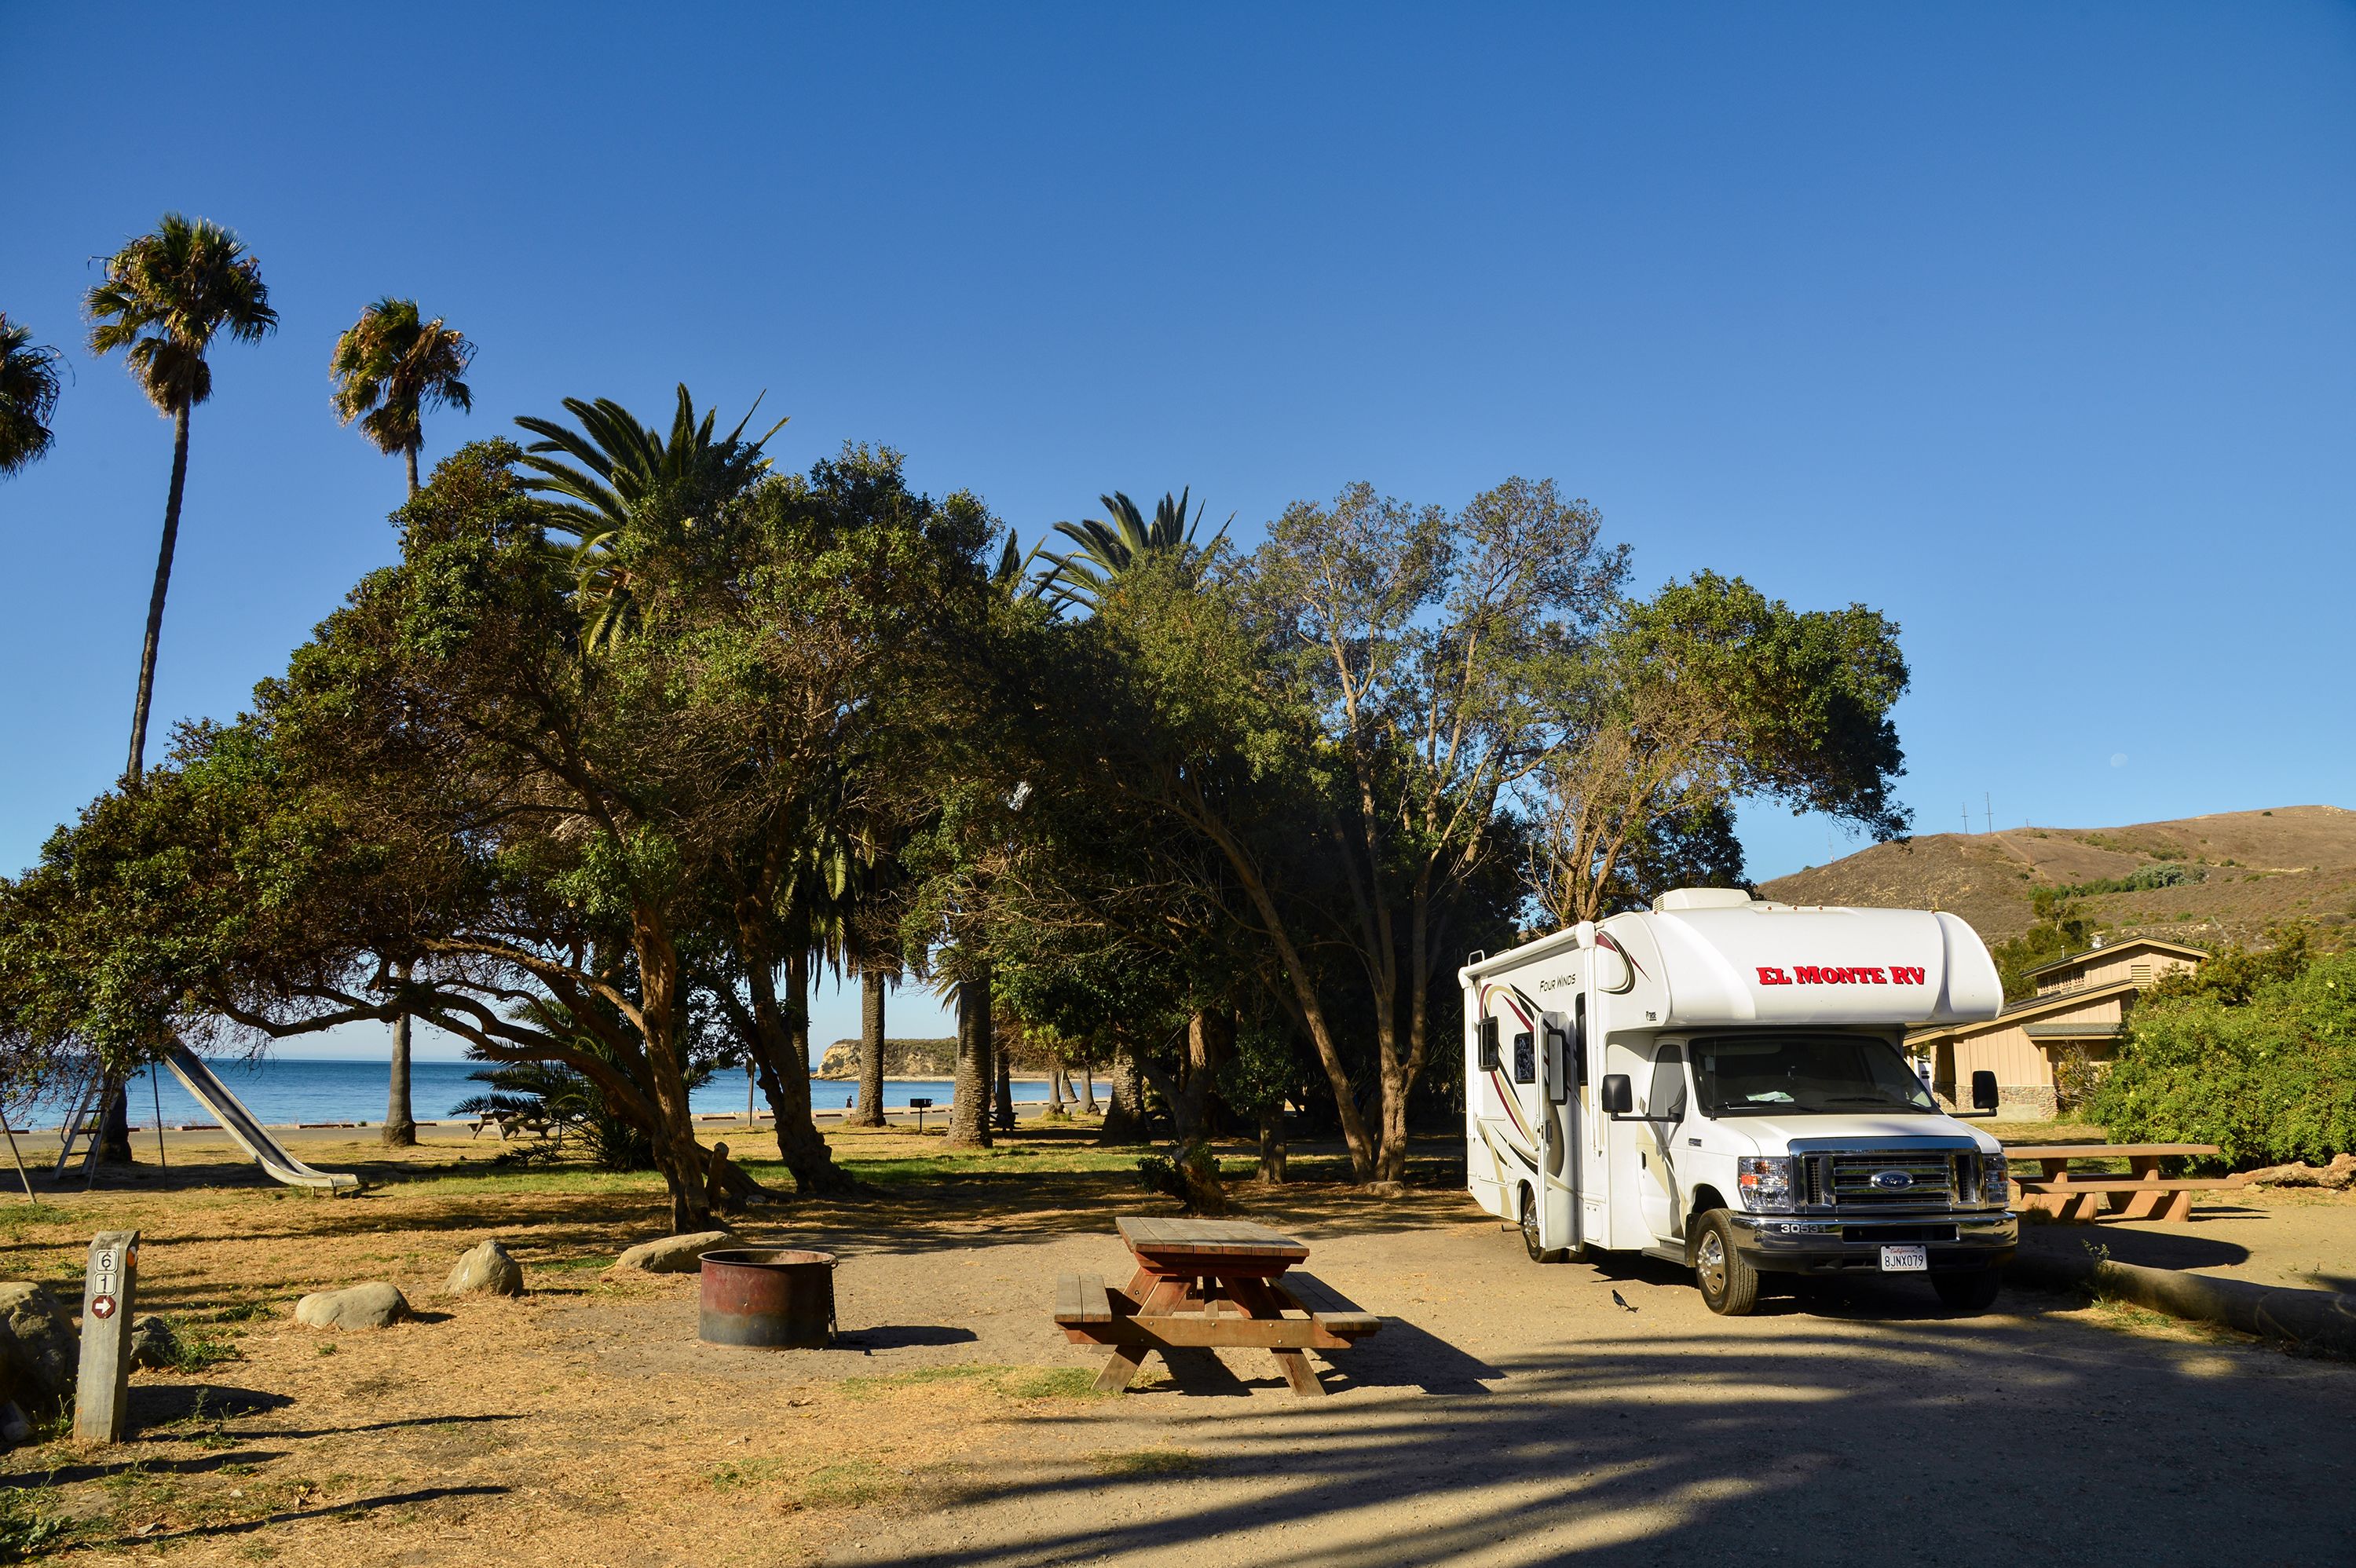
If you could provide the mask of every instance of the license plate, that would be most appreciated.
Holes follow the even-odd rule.
[[[1918,1244],[1882,1245],[1880,1249],[1880,1272],[1927,1272],[1927,1251],[1925,1246]]]

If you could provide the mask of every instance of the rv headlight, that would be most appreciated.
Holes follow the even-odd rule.
[[[1792,1169],[1789,1157],[1743,1157],[1737,1159],[1737,1182],[1740,1200],[1746,1210],[1754,1212],[1789,1212],[1793,1208]]]
[[[1980,1160],[1982,1185],[1982,1201],[1987,1204],[2001,1206],[2008,1202],[2008,1161],[2006,1154],[1982,1154]]]

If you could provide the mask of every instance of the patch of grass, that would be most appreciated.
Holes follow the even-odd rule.
[[[166,1426],[163,1431],[193,1443],[201,1449],[217,1451],[235,1447],[237,1440],[226,1433],[224,1418],[219,1413],[208,1412],[208,1400],[211,1391],[200,1387],[189,1414]],[[218,1473],[229,1473],[234,1469],[248,1469],[252,1467],[223,1466]]]
[[[1066,1367],[1012,1373],[999,1380],[998,1388],[1011,1397],[1022,1399],[1107,1397],[1095,1385],[1096,1373],[1086,1367]]]
[[[1188,1450],[1173,1448],[1149,1448],[1139,1450],[1095,1453],[1087,1456],[1092,1466],[1099,1474],[1109,1476],[1142,1476],[1188,1473],[1200,1468],[1200,1457]]]
[[[774,1459],[748,1459],[723,1463],[713,1467],[707,1475],[707,1482],[717,1490],[732,1490],[765,1483],[776,1477],[780,1462]]]
[[[544,1260],[529,1260],[529,1267],[545,1271],[582,1271],[601,1269],[611,1265],[616,1253],[592,1253],[573,1257]]]
[[[315,1347],[315,1354],[323,1357],[331,1356],[337,1353],[337,1345],[332,1342],[323,1342]]]
[[[2217,1345],[2244,1345],[2256,1342],[2252,1337],[2227,1327],[2199,1320],[2181,1318],[2115,1297],[2094,1296],[2091,1302],[2094,1322],[2117,1331],[2177,1339],[2191,1339]]]
[[[847,1397],[854,1399],[873,1398],[890,1390],[948,1382],[977,1381],[994,1379],[1016,1370],[1006,1366],[974,1364],[952,1365],[917,1368],[896,1373],[877,1376],[845,1378],[841,1387]]]
[[[11,1486],[0,1489],[0,1563],[19,1563],[48,1553],[67,1544],[78,1531],[77,1521],[41,1507],[37,1493]]]
[[[821,1467],[803,1479],[796,1501],[804,1509],[858,1508],[894,1496],[905,1488],[905,1481],[872,1460],[850,1460]]]
[[[243,1359],[236,1335],[209,1332],[201,1326],[173,1324],[172,1353],[167,1365],[174,1370],[186,1372],[201,1372],[221,1363]]]
[[[179,1483],[177,1477],[155,1474],[148,1470],[144,1462],[134,1462],[102,1478],[100,1485],[111,1495],[112,1506],[117,1509],[156,1509],[168,1506],[179,1492]]]

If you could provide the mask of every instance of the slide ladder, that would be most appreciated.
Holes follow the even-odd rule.
[[[98,1154],[104,1105],[102,1069],[94,1062],[69,1099],[67,1115],[59,1128],[60,1148],[52,1176],[53,1182],[63,1183],[71,1163],[78,1136],[86,1140],[82,1161],[85,1184],[91,1179]]]
[[[273,1179],[288,1185],[325,1191],[331,1196],[359,1192],[363,1185],[356,1175],[318,1171],[293,1157],[255,1118],[205,1062],[183,1044],[174,1042],[164,1059],[190,1094]]]

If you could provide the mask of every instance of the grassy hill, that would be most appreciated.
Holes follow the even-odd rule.
[[[1983,835],[1926,835],[1906,842],[1874,846],[1840,860],[1761,884],[1762,896],[1794,903],[1939,908],[1961,914],[1991,944],[2019,935],[2030,926],[2032,889],[2167,880],[2181,866],[2185,879],[2174,885],[2084,892],[2082,901],[2104,927],[2201,945],[2255,940],[2267,924],[2295,918],[2339,927],[2356,920],[2356,812],[2330,805],[2303,805],[2097,829],[2026,827]]]

